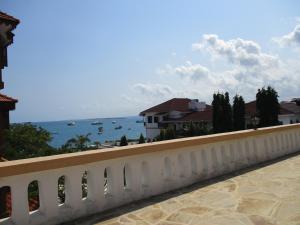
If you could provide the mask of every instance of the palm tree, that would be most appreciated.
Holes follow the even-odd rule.
[[[76,152],[81,150],[85,150],[87,148],[87,144],[91,141],[89,137],[92,134],[90,133],[89,133],[85,135],[76,135],[76,137],[74,138],[69,139],[63,146],[62,144],[62,149],[68,152]]]
[[[77,149],[81,149],[82,150],[87,148],[87,144],[91,141],[89,137],[92,134],[90,133],[89,133],[85,135],[76,135],[76,141],[75,145]]]

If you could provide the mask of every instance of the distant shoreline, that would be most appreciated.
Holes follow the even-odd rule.
[[[94,118],[74,120],[49,121],[37,122],[31,122],[31,124],[44,129],[51,133],[53,139],[49,144],[54,147],[58,148],[65,144],[68,140],[75,137],[79,135],[87,135],[88,133],[92,133],[89,137],[91,140],[90,145],[94,145],[94,142],[99,142],[104,145],[105,141],[109,142],[118,142],[124,134],[128,140],[137,140],[142,133],[146,137],[146,131],[143,123],[137,123],[137,121],[140,121],[142,117],[138,116],[130,116],[128,117],[123,117],[101,118]],[[69,122],[74,122],[74,125],[68,126]],[[99,121],[99,124],[91,124],[96,121]],[[102,127],[103,131],[99,132],[99,127]]]
[[[140,118],[140,116],[138,115],[132,115],[130,116],[114,117],[102,117],[92,118],[88,118],[82,119],[84,118],[76,119],[66,119],[58,120],[42,121],[27,121],[19,122],[21,121],[17,122],[11,122],[11,124],[17,124],[34,123],[41,123],[58,122],[65,122],[74,121],[91,120],[99,120],[104,119],[102,120],[111,119],[120,119],[133,118],[137,117],[135,118]]]

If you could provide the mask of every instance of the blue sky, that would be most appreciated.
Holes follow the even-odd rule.
[[[213,91],[229,91],[232,98],[235,93],[243,95],[246,100],[254,100],[256,90],[264,85],[273,85],[277,90],[282,100],[300,95],[299,86],[300,68],[299,64],[300,32],[300,1],[292,1],[175,1],[108,1],[90,0],[86,1],[72,0],[49,1],[27,0],[0,0],[0,9],[20,19],[21,23],[15,31],[15,43],[9,47],[9,67],[2,72],[6,87],[2,92],[19,99],[16,110],[10,115],[13,122],[28,121],[45,121],[69,119],[136,115],[144,109],[173,97],[182,97],[197,98],[210,103]]]

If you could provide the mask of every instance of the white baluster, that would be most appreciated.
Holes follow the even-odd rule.
[[[124,200],[123,196],[124,194],[124,190],[123,165],[120,161],[112,164],[112,166],[110,166],[111,172],[111,187],[112,191],[111,194],[112,198],[111,198],[113,206],[118,206],[122,204],[123,204]]]
[[[253,160],[253,164],[255,164],[259,162],[259,156],[257,144],[257,140],[256,138],[252,138],[252,144]]]
[[[82,207],[82,180],[83,170],[81,170],[77,168],[73,168],[73,170],[69,169],[65,177],[65,189],[66,197],[65,204],[66,206],[71,208],[71,212],[72,216],[78,216],[83,212],[79,212]]]
[[[88,187],[88,193],[87,200],[91,202],[91,203],[87,210],[91,212],[91,211],[95,211],[103,209],[104,205],[104,167],[102,166],[94,166],[88,170],[88,177],[87,181]]]
[[[205,149],[201,148],[199,152],[199,168],[200,180],[205,179],[207,175],[208,170],[207,155]]]
[[[224,167],[222,158],[222,154],[221,147],[220,145],[216,145],[215,147],[216,161],[216,175],[219,175],[224,173]]]
[[[16,225],[25,225],[29,224],[29,215],[28,194],[28,184],[30,183],[20,177],[19,179],[14,179],[14,181],[11,186],[11,195],[12,209],[12,213],[11,217],[13,221]]]
[[[230,170],[233,171],[237,169],[237,159],[235,149],[234,143],[232,141],[229,143],[230,157],[230,161],[231,159],[230,166]]]
[[[156,195],[161,193],[164,191],[162,191],[166,181],[165,172],[165,156],[158,154],[154,155],[156,156],[152,156],[148,158],[149,162],[148,166],[149,170],[149,178],[150,182],[149,184],[149,188],[151,191],[151,195]]]
[[[130,186],[131,192],[130,194],[132,199],[135,200],[141,199],[143,195],[143,189],[142,180],[143,172],[141,166],[142,166],[141,161],[137,159],[132,159],[134,160],[130,160],[130,175],[129,173],[130,179]]]
[[[55,220],[55,219],[58,215],[58,177],[54,174],[48,173],[47,176],[40,176],[39,181],[39,191],[40,209],[39,209],[45,216],[47,220]]]

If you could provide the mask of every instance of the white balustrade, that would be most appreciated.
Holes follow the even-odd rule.
[[[0,164],[0,188],[8,186],[11,190],[12,213],[10,217],[0,220],[0,225],[9,224],[23,225],[56,224],[94,213],[100,213],[105,210],[117,207],[128,203],[189,185],[202,180],[208,179],[289,154],[300,150],[300,125],[288,125],[284,130],[279,127],[260,129],[256,131],[245,131],[194,138],[181,139],[120,149],[109,150],[109,154],[113,154],[117,151],[125,151],[130,152],[130,148],[143,150],[154,145],[156,149],[162,148],[161,151],[157,150],[125,155],[121,157],[117,156],[101,160],[93,160],[83,163],[78,162],[74,165],[57,166],[57,168],[27,172],[19,171],[6,175],[2,175],[7,168],[13,167],[14,161]],[[36,180],[38,182],[39,196],[39,209],[29,213],[28,196],[28,187],[29,183]],[[65,202],[60,204],[58,200],[58,179],[64,175]],[[87,196],[83,198],[82,191],[82,177],[85,172],[87,180],[86,186]],[[176,147],[165,149],[163,143],[170,143]],[[43,157],[38,160],[32,160],[33,165],[38,162],[43,162]],[[87,152],[80,156],[82,159],[92,153]],[[44,164],[50,164],[52,158],[48,157]],[[186,147],[180,143],[184,141],[188,143]],[[229,138],[223,138],[227,135],[233,135]],[[58,159],[63,162],[64,158]],[[202,142],[197,140],[207,140]],[[98,154],[102,154],[100,149]],[[196,144],[189,144],[191,142]]]

